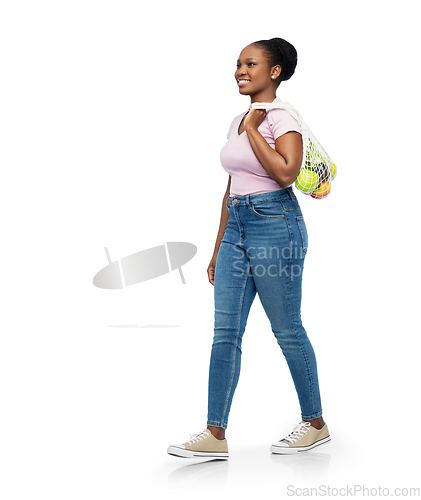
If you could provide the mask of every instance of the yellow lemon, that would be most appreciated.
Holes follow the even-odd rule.
[[[331,163],[331,179],[333,180],[335,177],[337,172],[337,168],[335,164],[332,161]]]

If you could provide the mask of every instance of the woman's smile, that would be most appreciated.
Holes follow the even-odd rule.
[[[249,79],[242,78],[238,78],[237,81],[239,87],[243,87],[248,84],[251,80]]]

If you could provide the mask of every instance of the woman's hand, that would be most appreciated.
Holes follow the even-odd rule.
[[[213,256],[211,260],[207,269],[208,277],[209,281],[213,286],[214,284],[214,280],[215,268],[217,256]]]
[[[258,109],[250,109],[245,119],[244,123],[244,127],[246,131],[246,132],[250,130],[256,130],[263,121],[266,115],[266,110]]]
[[[302,145],[302,138],[300,133],[295,131],[290,131],[277,138],[275,142],[275,148],[271,147],[259,131],[258,127],[262,122],[266,115],[266,111],[252,108],[249,112],[244,121],[244,126],[252,149],[257,159],[269,176],[283,189],[293,184],[299,172],[302,161],[303,150]]]

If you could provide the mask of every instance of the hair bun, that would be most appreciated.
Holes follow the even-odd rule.
[[[297,64],[297,52],[294,46],[287,41],[281,38],[273,38],[268,40],[275,45],[281,53],[283,55],[285,68],[281,64],[283,76],[281,75],[282,82],[291,78],[295,71]]]
[[[280,65],[282,69],[280,77],[280,81],[284,81],[289,80],[294,73],[297,65],[297,52],[294,46],[287,41],[281,38],[273,38],[269,40],[261,40],[253,43],[263,47],[268,54],[269,60],[271,66]]]

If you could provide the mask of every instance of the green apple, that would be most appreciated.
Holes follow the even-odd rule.
[[[300,170],[299,174],[295,182],[296,187],[303,192],[308,194],[314,191],[317,187],[319,183],[319,177],[318,173],[308,168],[303,168],[305,169]]]

